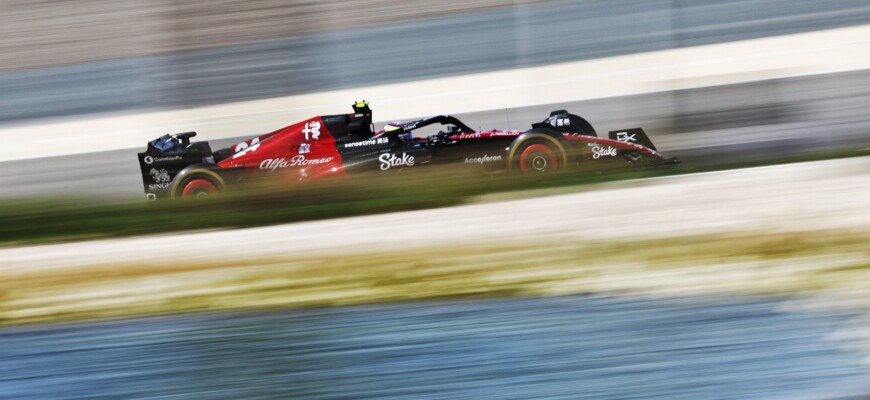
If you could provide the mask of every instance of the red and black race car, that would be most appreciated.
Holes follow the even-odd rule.
[[[609,132],[609,138],[599,138],[587,120],[563,110],[553,111],[548,118],[526,130],[476,132],[455,117],[442,115],[406,122],[389,123],[380,131],[374,132],[371,110],[366,102],[354,103],[354,113],[313,117],[267,134],[249,139],[227,148],[213,152],[207,142],[189,142],[196,132],[166,135],[148,143],[147,151],[138,154],[146,196],[150,200],[165,198],[204,197],[216,194],[250,179],[269,178],[288,183],[361,172],[387,173],[397,170],[452,163],[489,172],[512,170],[527,174],[549,173],[589,163],[645,165],[676,163],[676,159],[662,156],[640,127]]]

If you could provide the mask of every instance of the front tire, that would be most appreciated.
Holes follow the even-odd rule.
[[[524,146],[520,152],[518,163],[518,169],[524,174],[530,175],[537,174],[546,174],[555,172],[562,168],[557,150],[546,144],[542,143],[533,143]]]

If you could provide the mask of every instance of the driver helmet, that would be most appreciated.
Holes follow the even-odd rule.
[[[384,127],[384,132],[387,133],[396,132],[400,132],[397,137],[401,140],[405,141],[409,141],[413,140],[413,136],[411,132],[403,132],[403,122],[389,122]]]

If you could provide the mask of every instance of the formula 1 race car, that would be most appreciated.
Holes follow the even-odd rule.
[[[354,113],[313,117],[267,134],[249,139],[213,153],[207,142],[190,143],[195,132],[163,136],[148,143],[146,151],[138,154],[145,192],[149,201],[164,198],[209,197],[251,179],[270,178],[286,183],[361,172],[387,173],[398,170],[451,163],[487,172],[514,171],[524,174],[545,174],[589,163],[645,165],[677,163],[676,159],[662,156],[641,128],[626,129],[609,132],[609,138],[599,138],[587,120],[563,110],[553,111],[548,118],[526,130],[476,132],[455,117],[442,115],[406,122],[395,122],[385,125],[383,130],[375,132],[368,102],[359,102],[353,105]]]

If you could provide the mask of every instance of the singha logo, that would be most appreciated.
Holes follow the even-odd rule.
[[[150,174],[155,182],[160,183],[165,183],[170,181],[170,178],[167,171],[163,169],[158,170],[154,168],[150,169]]]

